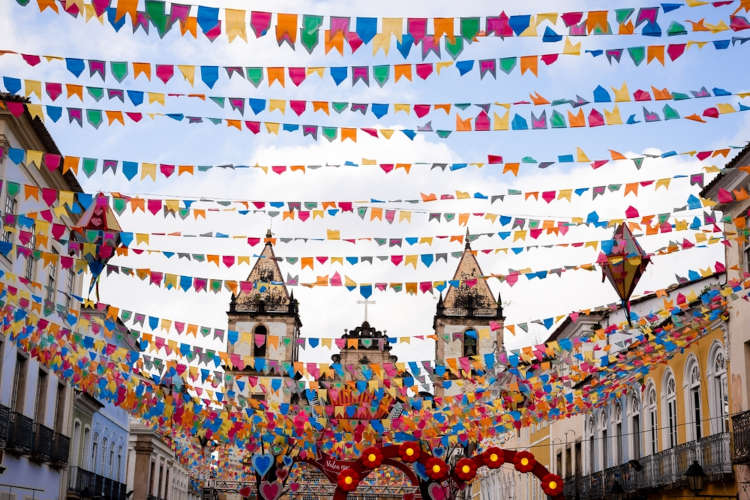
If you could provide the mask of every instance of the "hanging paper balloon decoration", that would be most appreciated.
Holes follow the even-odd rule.
[[[642,248],[626,224],[622,223],[615,231],[610,245],[603,245],[605,251],[600,255],[598,262],[602,268],[602,282],[606,276],[617,292],[627,313],[627,320],[630,325],[630,304],[629,300],[636,286],[650,261],[650,257]]]
[[[104,194],[98,193],[80,218],[77,225],[72,228],[71,238],[80,243],[82,257],[88,264],[88,268],[92,275],[88,293],[96,286],[96,297],[99,301],[98,280],[107,263],[113,256],[117,247],[122,244],[121,235],[122,229],[114,213],[110,207],[108,199]],[[93,240],[89,236],[90,232],[97,233]]]

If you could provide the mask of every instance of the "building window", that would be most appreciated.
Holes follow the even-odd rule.
[[[574,451],[575,471],[576,476],[582,476],[582,444],[580,441],[575,443]]]
[[[699,440],[702,436],[702,423],[700,394],[701,386],[701,382],[700,369],[697,360],[692,356],[688,362],[686,368],[686,390],[688,411],[687,416],[690,422],[688,426],[690,434],[690,440]]]
[[[15,215],[16,211],[17,204],[17,200],[7,195],[6,192],[5,204],[3,216],[10,214]],[[14,234],[10,231],[3,231],[3,241],[7,242],[11,242]],[[4,226],[4,220],[3,223]]]
[[[668,372],[666,377],[663,397],[664,401],[666,430],[666,437],[665,441],[666,448],[674,448],[677,444],[677,425],[676,402],[676,385],[674,377],[672,373]]]
[[[641,407],[640,400],[637,394],[631,394],[630,403],[630,414],[631,424],[630,433],[632,437],[631,441],[632,443],[632,454],[631,459],[637,459],[641,458]]]
[[[27,358],[19,352],[16,358],[16,364],[15,368],[11,399],[11,410],[15,412],[22,413],[24,408],[24,403],[27,367]]]
[[[477,356],[477,342],[476,331],[472,330],[467,330],[463,336],[463,356],[466,357]],[[470,334],[467,332],[473,332]]]
[[[613,465],[619,465],[623,463],[623,459],[622,432],[622,408],[619,402],[615,404],[615,456],[616,463]]]
[[[149,494],[152,495],[156,492],[154,491],[155,477],[155,462],[151,461],[150,466],[150,471],[149,490]]]
[[[115,477],[114,464],[114,444],[112,444],[110,448],[109,461],[109,477],[114,479]]]
[[[71,268],[66,274],[65,280],[66,278],[65,286],[66,296],[65,300],[66,310],[69,310],[72,298],[73,291],[74,285],[74,273]]]
[[[657,440],[658,432],[657,405],[657,401],[656,390],[653,384],[650,384],[647,390],[647,395],[646,399],[647,405],[646,409],[648,422],[648,432],[647,439],[649,446],[649,451],[652,455],[658,453],[658,444]]]
[[[79,465],[78,461],[81,442],[81,425],[80,421],[76,420],[74,424],[71,455],[71,465],[75,467]]]
[[[91,457],[91,464],[90,462],[91,472],[97,473],[97,470],[98,443],[99,435],[95,432],[93,436],[92,450]]]
[[[45,300],[49,303],[54,303],[56,298],[56,291],[57,269],[57,265],[54,261],[49,267],[47,278],[46,291]],[[55,256],[58,253],[54,252]]]
[[[253,340],[254,341],[253,348],[253,357],[258,358],[265,358],[267,349],[267,328],[262,325],[255,326]]]
[[[46,409],[46,400],[48,385],[48,374],[40,368],[38,374],[35,408],[35,414],[34,414],[36,422],[44,424]]]
[[[83,438],[83,442],[81,450],[81,459],[79,463],[80,467],[87,467],[85,463],[86,458],[86,454],[88,449],[90,438],[90,429],[87,425],[84,429]]]
[[[26,257],[25,266],[25,270],[24,275],[27,280],[32,281],[34,272],[34,250],[36,246],[36,234],[33,234],[30,243],[30,255]]]
[[[724,350],[720,343],[716,343],[712,348],[708,364],[710,371],[708,376],[710,391],[710,406],[712,421],[711,429],[713,433],[728,432],[729,428],[728,416],[729,412],[727,383],[726,360]]]
[[[118,446],[117,463],[117,468],[116,473],[114,477],[118,482],[122,482],[121,472],[122,468],[122,446],[120,446],[119,448]]]
[[[65,410],[66,392],[66,388],[64,384],[58,382],[57,389],[56,400],[55,415],[55,419],[54,423],[55,431],[59,433],[63,433]]]
[[[101,461],[101,471],[102,475],[107,475],[107,446],[108,442],[107,437],[103,438],[102,452]]]

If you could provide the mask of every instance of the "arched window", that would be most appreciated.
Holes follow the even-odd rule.
[[[659,450],[658,445],[658,430],[657,407],[657,399],[656,390],[653,383],[650,382],[646,390],[646,415],[648,430],[647,436],[648,452],[652,455],[656,454]]]
[[[728,413],[729,415],[728,400],[726,360],[725,353],[723,347],[720,343],[716,342],[712,347],[708,360],[708,375],[711,422],[711,429],[712,433],[728,432]]]
[[[676,401],[676,383],[672,372],[668,371],[666,375],[662,394],[665,430],[665,448],[671,448],[677,445],[677,424]]]
[[[104,437],[103,440],[102,448],[101,467],[101,472],[102,476],[107,474],[107,447],[108,441],[106,437]]]
[[[699,440],[702,436],[701,395],[700,397],[701,385],[700,369],[697,359],[692,355],[686,364],[685,373],[685,389],[686,401],[687,428],[689,433],[688,440]]]
[[[97,460],[98,448],[99,434],[95,432],[93,436],[92,446],[91,459],[90,468],[91,466],[91,472],[97,473],[97,466],[96,468]]]
[[[641,458],[641,444],[642,440],[641,431],[641,403],[639,395],[637,392],[633,392],[630,397],[629,404],[629,409],[630,427],[629,431],[631,438],[631,459],[637,460]]]
[[[253,356],[256,358],[265,358],[267,349],[267,328],[262,325],[255,326],[253,340],[254,341],[253,348]]]
[[[588,426],[587,430],[588,434],[588,474],[593,474],[595,471],[595,445],[596,421],[594,415],[590,415],[588,421]]]
[[[477,355],[477,342],[476,331],[472,330],[467,330],[463,336],[463,356],[468,357]],[[468,333],[471,332],[471,334]]]
[[[83,435],[83,441],[81,450],[81,457],[78,465],[84,468],[91,467],[87,463],[87,455],[89,447],[90,435],[90,428],[85,425]]]
[[[81,422],[77,418],[74,424],[73,437],[72,441],[71,464],[74,466],[79,466],[79,462],[78,462],[80,454],[81,438]]]
[[[615,403],[614,412],[615,440],[615,451],[614,456],[616,461],[614,465],[619,465],[623,463],[623,454],[622,431],[622,405],[618,402]]]

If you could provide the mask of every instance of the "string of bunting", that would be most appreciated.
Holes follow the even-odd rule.
[[[27,326],[26,316],[26,314],[20,314],[20,320],[15,318],[18,318],[18,315],[15,316],[12,328],[16,331],[20,333],[21,329]],[[611,363],[615,364],[624,362],[621,357],[618,361],[618,358],[612,355],[610,360],[610,355],[606,354],[601,359],[601,363],[599,363],[599,366],[605,365],[609,365],[611,361]],[[675,343],[675,341],[670,340],[669,345],[663,344],[665,343],[659,344],[666,346],[661,349],[657,349],[656,351],[665,352],[665,353],[674,352],[678,350],[678,344]],[[705,293],[704,296],[713,297],[713,299],[721,299],[723,295],[715,292],[719,290],[714,290]],[[670,339],[676,339],[676,342],[679,343],[680,331],[675,332],[670,332]],[[511,416],[510,423],[514,420],[519,422],[519,427],[521,424],[522,416],[519,411],[518,416]],[[218,430],[221,426],[221,422],[219,422],[219,425],[215,427],[211,425],[206,422],[203,422],[203,427],[207,427]],[[289,406],[284,406],[283,408],[279,408],[282,415],[286,415],[290,409]],[[640,359],[646,360],[650,360],[650,358],[653,358],[653,353],[654,351],[652,346],[651,355],[647,355]],[[259,416],[259,420],[254,422],[254,424],[263,424],[263,418]],[[584,395],[580,392],[585,392],[589,389],[584,389],[583,391],[579,391],[577,395],[579,398]],[[165,406],[157,404],[158,411],[161,412]],[[741,291],[742,285],[733,284],[733,285],[735,289],[739,288]],[[266,405],[263,403],[255,403],[255,407]],[[600,393],[605,390],[602,386],[597,389]],[[596,401],[600,398],[592,397],[594,398],[589,398],[590,401]],[[123,399],[125,398],[125,394],[120,393],[120,397]],[[250,414],[250,407],[246,410],[249,416]],[[591,363],[589,366],[593,367],[597,363]],[[105,387],[109,387],[109,384],[101,384]],[[112,385],[113,391],[118,386]],[[500,402],[500,407],[497,409],[502,408],[502,399]],[[12,327],[11,325],[6,324],[6,328]],[[736,291],[730,288],[730,293]],[[666,313],[668,317],[671,313],[667,311]],[[462,398],[463,399],[467,398],[465,394]],[[222,416],[226,417],[229,415],[224,414]],[[571,394],[571,398],[575,395]],[[189,416],[194,417],[194,414]],[[192,429],[197,431],[197,428]],[[55,344],[54,339],[53,340],[53,344]],[[214,419],[216,416],[214,413]],[[277,417],[281,419],[281,416]],[[271,425],[275,426],[275,423]],[[177,402],[179,405],[180,401]],[[595,396],[597,394],[592,394]],[[196,421],[192,423],[197,423]],[[278,405],[278,403],[275,404]],[[260,425],[257,426],[260,427]]]
[[[455,67],[460,77],[478,72],[481,79],[489,75],[496,79],[498,68],[502,74],[510,75],[518,66],[521,75],[528,73],[538,76],[541,61],[547,67],[557,61],[560,55],[581,56],[581,42],[574,44],[566,37],[562,52],[540,55],[511,56],[497,59],[475,59],[429,63],[389,64],[369,66],[328,66],[270,67],[237,65],[233,66],[201,66],[185,64],[115,61],[76,58],[51,55],[23,54],[9,49],[0,50],[0,55],[20,55],[29,66],[36,66],[42,62],[64,61],[67,70],[78,79],[87,70],[90,77],[97,75],[105,82],[108,67],[111,75],[119,83],[131,74],[135,81],[142,75],[149,81],[154,77],[166,85],[178,72],[192,88],[197,77],[209,88],[213,88],[220,78],[231,79],[234,75],[246,80],[257,88],[264,82],[271,88],[275,82],[284,88],[287,80],[298,87],[310,76],[316,75],[322,80],[327,73],[336,86],[347,80],[353,86],[360,82],[369,87],[371,79],[381,87],[389,82],[398,83],[401,79],[413,81],[414,75],[424,81],[434,74],[438,77],[444,69]],[[686,42],[666,45],[644,45],[625,48],[585,50],[594,58],[604,55],[610,63],[620,63],[625,53],[636,67],[656,61],[664,65],[679,58],[692,47],[700,49],[708,46],[716,50],[725,50],[738,45],[743,46],[750,37],[734,36],[730,38],[707,41],[690,40]]]
[[[578,95],[574,98],[547,99],[538,92],[530,93],[529,97],[509,102],[475,103],[434,103],[426,104],[332,101],[321,100],[279,99],[252,97],[235,97],[208,95],[199,93],[168,93],[118,88],[108,88],[50,81],[42,81],[3,76],[2,80],[5,90],[11,94],[21,94],[42,100],[45,96],[55,102],[63,96],[68,99],[76,98],[83,103],[85,95],[99,103],[106,95],[109,100],[118,100],[124,104],[127,96],[129,103],[136,107],[145,104],[159,104],[165,107],[167,99],[196,99],[202,101],[209,100],[225,110],[227,102],[232,111],[236,111],[242,116],[251,112],[255,115],[277,111],[282,114],[293,113],[299,116],[308,111],[325,113],[330,116],[332,110],[340,115],[346,110],[364,115],[370,112],[377,120],[389,114],[403,113],[423,118],[432,112],[441,111],[450,116],[452,109],[464,111],[473,106],[489,112],[492,106],[505,108],[528,105],[539,106],[549,105],[554,106],[569,105],[574,108],[594,103],[606,103],[613,102],[644,102],[669,100],[678,101],[703,98],[734,96],[742,98],[750,96],[750,92],[731,92],[719,87],[714,87],[710,91],[706,86],[687,92],[671,91],[666,88],[660,89],[652,85],[650,90],[638,89],[631,94],[625,81],[620,88],[611,87],[612,93],[599,84],[589,100]]]
[[[694,158],[700,161],[720,157],[727,158],[732,150],[742,150],[745,146],[729,145],[715,149],[695,150],[680,152],[666,148],[659,148],[663,153],[645,153],[628,156],[608,147],[609,158],[591,158],[578,146],[575,153],[560,154],[554,159],[538,160],[530,153],[519,159],[507,162],[501,154],[488,154],[486,160],[469,162],[450,162],[398,161],[389,163],[373,159],[363,158],[357,161],[349,160],[337,164],[267,165],[218,164],[212,165],[181,164],[173,161],[168,163],[134,161],[96,158],[89,155],[80,156],[62,155],[12,147],[0,149],[0,159],[6,154],[16,164],[32,164],[39,168],[43,166],[52,171],[59,170],[63,173],[71,171],[77,175],[82,172],[90,179],[95,173],[104,174],[111,171],[113,175],[120,173],[128,180],[165,179],[170,177],[215,171],[254,169],[278,174],[298,172],[304,174],[324,168],[375,168],[387,173],[402,171],[409,175],[413,166],[422,166],[450,173],[472,167],[480,168],[493,165],[503,166],[502,172],[516,174],[524,167],[548,168],[555,165],[588,164],[594,169],[620,161],[632,162],[639,170],[649,160],[660,160],[678,156]]]
[[[76,124],[83,129],[84,121],[94,129],[99,129],[102,125],[111,126],[118,124],[122,126],[143,124],[146,117],[152,120],[168,118],[173,121],[189,125],[203,124],[224,125],[240,132],[244,130],[256,135],[262,133],[278,136],[280,132],[300,134],[313,140],[325,139],[331,142],[335,140],[357,142],[359,131],[367,135],[361,137],[390,140],[396,131],[412,141],[419,134],[429,134],[445,140],[455,132],[485,132],[543,130],[569,128],[633,125],[683,119],[706,124],[705,118],[715,119],[732,113],[749,111],[750,107],[742,102],[737,102],[737,108],[731,103],[719,103],[704,109],[700,114],[694,112],[683,117],[678,110],[665,103],[661,113],[642,107],[642,120],[632,112],[624,122],[617,104],[610,110],[591,108],[586,115],[581,108],[575,113],[568,111],[567,116],[555,109],[548,118],[546,109],[538,116],[532,111],[528,117],[514,112],[512,119],[510,109],[502,117],[495,112],[491,118],[487,112],[482,111],[475,117],[464,118],[456,114],[455,129],[434,129],[431,121],[414,129],[371,127],[344,127],[313,124],[287,123],[201,116],[188,116],[181,113],[139,112],[134,111],[68,107],[34,104],[17,101],[0,101],[0,109],[6,109],[17,118],[27,111],[32,118],[48,119],[55,123],[59,122],[65,112],[69,124]]]
[[[326,255],[308,256],[276,256],[275,260],[292,265],[300,265],[302,270],[306,268],[313,269],[317,265],[337,265],[343,267],[345,263],[352,266],[360,264],[373,264],[373,262],[388,262],[397,267],[403,264],[405,268],[410,265],[416,269],[419,264],[428,268],[434,263],[447,262],[449,256],[454,259],[460,259],[464,252],[460,251],[431,253],[348,256],[330,256]],[[214,264],[219,268],[222,264],[227,268],[243,265],[251,265],[251,259],[264,259],[269,257],[262,255],[227,255],[187,252],[146,248],[121,247],[116,249],[115,255],[121,257],[148,255],[159,255],[169,260],[175,257],[179,262],[183,259],[189,261]],[[613,239],[530,245],[525,246],[476,249],[471,251],[475,254],[517,254],[534,249],[559,247],[560,248],[586,248],[595,246],[606,247]],[[684,221],[677,221],[672,227],[672,231],[683,231],[686,226]],[[69,243],[68,250],[83,253],[81,245],[73,245]],[[690,224],[689,230],[699,230],[694,224]],[[651,236],[644,233],[633,235],[637,237]],[[713,232],[714,228],[702,230],[706,232]],[[665,234],[660,232],[652,234]]]
[[[455,58],[463,51],[464,43],[470,44],[486,37],[542,37],[542,42],[558,42],[563,37],[555,28],[569,36],[622,35],[662,36],[662,27],[658,22],[659,12],[668,13],[683,7],[683,3],[663,3],[657,6],[636,8],[632,7],[595,11],[551,12],[508,16],[504,11],[497,15],[481,17],[404,18],[400,17],[386,18],[318,15],[259,11],[173,3],[167,8],[167,2],[160,0],[145,0],[144,10],[138,10],[138,0],[90,0],[37,0],[39,12],[50,10],[58,14],[63,12],[87,22],[94,18],[118,32],[125,26],[128,16],[133,34],[142,29],[146,35],[152,26],[161,38],[179,24],[179,35],[197,37],[198,29],[211,43],[223,34],[231,42],[239,39],[248,42],[248,26],[257,40],[272,31],[279,46],[286,44],[294,51],[298,42],[309,54],[320,45],[322,35],[325,54],[334,49],[344,56],[345,43],[353,54],[362,46],[372,45],[373,55],[382,49],[387,55],[394,37],[400,52],[406,59],[413,45],[422,45],[422,58],[433,52],[439,56],[442,41],[446,52]],[[688,34],[687,22],[692,32],[708,31],[715,33],[730,30],[738,31],[750,27],[750,23],[743,17],[735,14],[730,17],[729,27],[722,21],[715,25],[707,24],[703,19],[681,23],[673,20],[665,29],[668,36]],[[731,5],[733,1],[711,2],[712,7]],[[691,7],[708,3],[690,0]],[[29,5],[28,0],[17,0],[20,5]],[[617,26],[617,31],[612,29],[612,22]],[[634,30],[643,25],[641,32]]]
[[[449,279],[407,282],[358,282],[336,271],[331,275],[317,276],[315,282],[300,282],[299,276],[289,276],[283,281],[247,281],[231,280],[176,274],[148,268],[134,268],[110,264],[106,265],[106,277],[115,274],[130,278],[136,278],[151,285],[168,290],[199,293],[204,292],[220,293],[226,290],[235,295],[242,293],[250,293],[254,290],[263,291],[276,286],[285,286],[290,287],[303,286],[308,288],[321,287],[345,287],[350,293],[356,290],[365,298],[369,298],[374,291],[383,292],[390,290],[396,293],[404,292],[408,295],[432,293],[436,290],[441,293],[449,286],[474,288],[480,279],[486,281],[493,279],[513,285],[522,275],[530,280],[535,278],[543,279],[552,274],[560,275],[569,268],[593,271],[597,269],[594,263],[523,273],[517,271],[507,274],[495,274],[467,279]],[[670,248],[665,253],[679,250],[680,244]],[[719,242],[723,238],[717,237],[713,242]]]

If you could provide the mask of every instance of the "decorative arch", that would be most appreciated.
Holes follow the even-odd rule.
[[[407,464],[418,462],[423,466],[430,480],[427,492],[431,498],[443,498],[443,483],[450,478],[461,485],[474,479],[479,468],[483,466],[494,469],[511,462],[519,472],[530,473],[540,479],[544,492],[555,500],[563,500],[563,481],[559,476],[553,474],[528,451],[505,450],[494,447],[489,448],[483,452],[469,457],[462,458],[452,467],[441,459],[422,449],[418,443],[407,442],[398,446],[390,445],[369,448],[364,451],[358,460],[349,462],[350,466],[343,469],[336,475],[336,489],[332,500],[346,500],[349,492],[356,489],[360,480],[382,464],[395,467],[403,471],[415,486],[420,486],[418,478]]]
[[[476,330],[472,328],[468,328],[463,332],[462,339],[462,357],[470,357],[478,355],[478,336]],[[472,335],[468,335],[467,332],[472,332]]]

